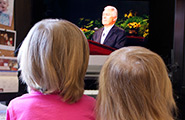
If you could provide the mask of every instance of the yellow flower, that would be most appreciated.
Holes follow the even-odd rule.
[[[140,27],[141,27],[140,23],[134,22],[130,23],[129,23],[126,25],[130,28],[134,28],[136,29]]]
[[[146,29],[145,32],[149,32],[149,29]]]
[[[144,33],[143,36],[144,37],[148,36],[149,33]]]
[[[130,12],[127,17],[129,18],[133,16],[132,13],[133,12]]]
[[[83,32],[87,32],[89,30],[85,28],[80,28]]]

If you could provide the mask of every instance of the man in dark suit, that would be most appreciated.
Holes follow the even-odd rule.
[[[101,44],[102,44],[118,49],[122,47],[124,47],[126,40],[126,32],[121,28],[114,25],[117,19],[118,13],[117,14],[117,9],[115,7],[111,6],[106,6],[104,9],[102,16],[102,23],[104,26],[104,27],[97,30],[94,34],[92,38],[92,40]]]

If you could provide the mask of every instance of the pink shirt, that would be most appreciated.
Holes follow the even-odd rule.
[[[31,93],[23,95],[23,96],[13,99],[8,106],[7,111],[7,120],[95,120],[94,112],[95,100],[94,98],[84,95],[82,97],[79,101],[73,104],[69,104],[61,100],[61,97],[55,94],[47,95],[43,95],[42,93],[34,91],[31,92]]]

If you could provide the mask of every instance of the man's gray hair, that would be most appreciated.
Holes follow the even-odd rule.
[[[104,9],[108,9],[112,10],[114,14],[112,15],[117,16],[118,16],[118,12],[116,8],[113,6],[107,6],[103,9],[106,10]]]

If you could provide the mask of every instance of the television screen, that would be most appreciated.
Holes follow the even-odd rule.
[[[78,25],[83,30],[86,35],[88,39],[91,39],[92,35],[96,29],[103,27],[101,20],[102,18],[102,13],[105,7],[109,5],[111,5],[117,8],[118,12],[118,17],[117,21],[115,25],[120,27],[127,31],[127,35],[131,35],[143,37],[147,37],[149,33],[149,1],[115,1],[111,3],[107,2],[108,3],[103,2],[102,4],[98,3],[100,4],[95,5],[95,7],[91,7],[87,6],[82,9],[77,10],[74,14],[75,15],[70,15],[70,21],[71,21]],[[136,30],[138,32],[128,32],[132,29],[132,30]],[[74,5],[73,8],[75,7]]]
[[[93,7],[85,6],[83,8],[76,10],[75,6],[74,4],[73,9],[74,7],[76,11],[75,14],[73,12],[69,13],[74,15],[70,15],[70,19],[68,19],[77,25],[78,25],[85,34],[90,43],[90,52],[92,55],[97,54],[107,54],[107,50],[111,52],[111,51],[115,50],[108,47],[113,47],[114,49],[113,45],[111,46],[104,45],[104,43],[101,47],[100,45],[95,43],[92,41],[92,37],[96,30],[103,27],[102,22],[102,13],[104,9],[107,5],[111,5],[117,8],[118,12],[118,18],[115,24],[117,26],[125,30],[126,31],[126,35],[127,41],[124,45],[125,46],[144,46],[144,48],[147,44],[149,33],[149,1],[116,1],[112,2],[99,2],[95,4],[96,8],[94,9],[91,8]],[[83,1],[81,4],[88,5],[88,4]],[[106,49],[102,49],[102,47],[104,48]]]
[[[108,55],[116,49],[106,45],[100,44],[91,40],[94,33],[97,29],[104,27],[101,22],[102,17],[102,13],[105,7],[109,5],[113,6],[117,9],[118,13],[118,17],[117,21],[115,25],[125,30],[126,32],[126,37],[129,42],[128,46],[142,46],[147,47],[147,44],[150,40],[149,33],[150,35],[149,29],[150,9],[151,11],[150,4],[150,0],[93,0],[68,0],[64,1],[58,0],[32,0],[32,4],[33,8],[32,10],[33,14],[32,13],[32,18],[33,26],[37,22],[45,18],[59,18],[68,20],[75,24],[83,31],[87,38],[89,42],[90,52],[89,66],[88,67],[87,74],[89,73],[90,76],[98,76],[102,66]]]
[[[113,51],[115,50],[115,49],[105,45],[99,44],[95,42],[91,41],[93,35],[95,31],[103,26],[101,21],[102,17],[102,13],[105,7],[109,5],[114,6],[118,11],[118,18],[115,24],[117,26],[125,30],[126,32],[126,38],[127,38],[129,42],[126,46],[146,46],[147,44],[149,33],[149,22],[150,4],[149,0],[142,0],[138,1],[128,0],[92,0],[94,1],[81,0],[79,1],[73,0],[62,2],[58,0],[53,1],[51,0],[43,0],[42,6],[38,8],[40,12],[40,16],[39,13],[36,9],[33,12],[35,16],[34,17],[35,22],[36,22],[44,18],[59,18],[66,19],[72,22],[78,26],[79,26],[86,36],[89,41],[91,53],[91,55],[109,54]],[[35,1],[34,5],[37,5],[38,1]],[[106,50],[104,51],[102,53],[102,50]]]

